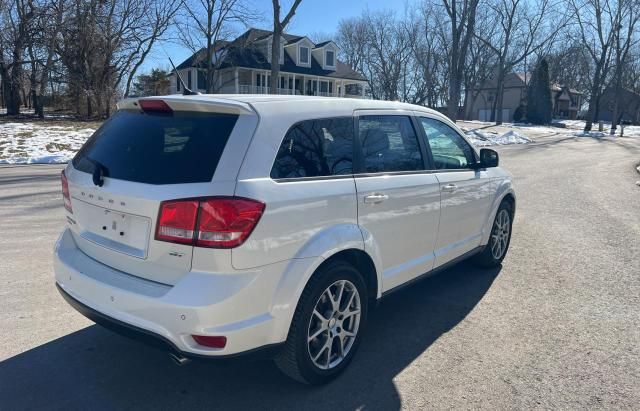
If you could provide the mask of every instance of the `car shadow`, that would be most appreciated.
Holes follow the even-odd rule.
[[[479,269],[468,263],[464,262],[390,295],[373,311],[359,351],[348,369],[336,380],[322,387],[303,386],[284,377],[270,361],[216,364],[209,362],[193,362],[183,366],[176,366],[166,354],[114,334],[96,325],[91,326],[20,354],[0,363],[0,404],[8,409],[125,409],[138,408],[161,409],[191,409],[212,408],[235,409],[316,409],[332,407],[343,409],[400,409],[402,404],[393,379],[431,346],[440,336],[453,328],[469,314],[491,286],[501,269]]]

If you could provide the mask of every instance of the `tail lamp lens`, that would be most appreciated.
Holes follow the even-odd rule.
[[[73,213],[71,202],[69,187],[67,178],[65,173],[63,169],[61,175],[62,193],[64,206],[67,211],[71,213]]]
[[[199,205],[199,201],[171,201],[162,203],[160,211],[156,239],[159,240],[187,244],[192,244]]]
[[[264,210],[264,204],[254,200],[232,197],[216,197],[198,200],[180,200],[164,202],[161,204],[156,235],[156,240],[189,244],[200,247],[219,248],[232,248],[241,245],[249,236],[257,224]]]

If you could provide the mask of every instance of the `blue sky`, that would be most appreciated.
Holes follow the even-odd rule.
[[[315,33],[322,33],[331,34],[336,31],[339,21],[344,18],[359,16],[365,8],[372,11],[381,10],[392,10],[399,14],[403,13],[406,4],[412,5],[420,0],[302,0],[294,18],[286,29],[287,32],[304,35]],[[155,67],[169,69],[169,64],[165,52],[169,54],[177,66],[192,53],[182,45],[166,42],[155,48],[145,62],[140,72],[146,72]],[[262,22],[258,22],[252,26],[269,29],[272,23],[272,0],[251,0],[254,6],[264,17]],[[283,10],[288,10],[293,0],[281,0]],[[239,34],[244,30],[238,27]]]

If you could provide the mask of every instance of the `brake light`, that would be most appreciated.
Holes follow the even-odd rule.
[[[62,193],[63,197],[63,201],[65,209],[71,213],[73,213],[71,202],[69,187],[67,178],[65,173],[63,169],[61,175]]]
[[[139,100],[139,104],[142,110],[146,112],[163,113],[172,113],[173,111],[169,105],[165,101],[158,99],[142,99],[144,100]]]
[[[200,215],[196,245],[206,247],[229,248],[235,247],[243,243],[253,230],[261,216],[264,209],[264,204],[254,200],[235,198],[215,198],[201,202]]]
[[[192,338],[200,345],[216,348],[223,348],[226,346],[227,338],[224,336],[206,336],[192,335]]]
[[[157,240],[187,244],[192,244],[199,205],[199,201],[169,201],[161,204],[156,235]]]
[[[231,248],[239,246],[248,238],[260,219],[265,207],[263,203],[255,200],[233,197],[216,197],[212,198],[179,200],[163,202],[160,207],[155,240],[189,244],[200,247],[219,248]]]

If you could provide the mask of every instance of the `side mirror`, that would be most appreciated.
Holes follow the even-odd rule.
[[[497,167],[499,164],[499,157],[498,153],[494,150],[486,148],[482,148],[480,151],[480,162],[481,168],[486,168]]]

